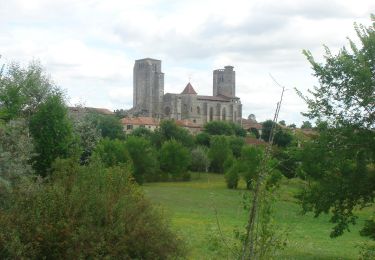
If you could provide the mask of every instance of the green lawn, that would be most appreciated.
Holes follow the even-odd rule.
[[[215,238],[220,239],[218,228],[217,219],[226,238],[233,238],[233,229],[245,227],[247,215],[241,207],[243,189],[237,190],[230,190],[225,187],[223,175],[211,174],[201,174],[199,179],[197,175],[189,182],[152,183],[144,185],[145,194],[155,203],[161,206],[172,219],[172,225],[185,240],[189,251],[189,259],[216,259],[225,258],[225,250],[215,247]],[[359,236],[358,232],[364,219],[370,215],[370,208],[360,213],[359,225],[353,227],[351,231],[336,239],[330,239],[329,234],[332,225],[328,221],[328,216],[322,216],[315,219],[311,214],[303,216],[299,214],[300,208],[293,197],[301,184],[296,180],[284,180],[281,185],[279,199],[275,206],[275,221],[289,231],[287,248],[283,251],[278,259],[358,259],[358,244],[367,240]]]

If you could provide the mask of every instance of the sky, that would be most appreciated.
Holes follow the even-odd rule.
[[[348,45],[347,37],[356,40],[354,22],[370,26],[370,14],[375,12],[375,0],[225,0],[54,0],[0,0],[0,63],[16,62],[26,65],[33,60],[38,60],[56,84],[67,92],[69,105],[83,104],[87,106],[115,109],[128,109],[132,107],[133,87],[133,68],[135,60],[149,57],[162,60],[162,70],[165,74],[165,93],[181,93],[189,80],[199,95],[212,95],[212,71],[232,64],[236,72],[236,93],[243,105],[243,118],[253,113],[259,122],[272,118],[281,93],[281,85],[286,88],[279,118],[289,124],[294,123],[298,126],[306,119],[300,114],[308,108],[295,92],[294,87],[305,93],[318,83],[309,64],[302,53],[303,49],[310,50],[318,61],[323,61],[324,45],[328,46],[334,54],[342,47]]]

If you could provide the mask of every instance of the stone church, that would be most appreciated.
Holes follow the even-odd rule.
[[[133,76],[133,107],[131,111],[134,116],[142,116],[163,119],[186,120],[201,126],[208,122],[215,120],[220,120],[241,123],[242,113],[242,106],[240,100],[235,94],[235,72],[232,66],[225,66],[224,69],[218,69],[213,71],[213,96],[198,95],[193,87],[189,82],[180,94],[172,93],[168,93],[164,94],[164,74],[161,70],[161,60],[146,58],[135,61]]]

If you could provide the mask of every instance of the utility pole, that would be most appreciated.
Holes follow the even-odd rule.
[[[267,163],[271,155],[273,139],[274,139],[275,131],[280,110],[285,90],[285,87],[280,86],[274,79],[271,74],[270,76],[282,89],[281,96],[276,108],[274,116],[271,130],[268,143],[265,152],[265,154],[262,160],[258,176],[253,193],[252,203],[249,215],[248,224],[246,228],[246,235],[245,240],[243,244],[241,260],[250,259],[255,259],[256,256],[255,247],[257,236],[257,230],[255,230],[255,225],[258,219],[258,215],[261,202],[260,201],[260,197],[262,189],[264,188],[263,185],[264,180],[268,173]]]

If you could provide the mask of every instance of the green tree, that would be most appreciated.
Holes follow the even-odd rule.
[[[73,123],[73,128],[76,139],[75,143],[78,147],[77,148],[80,154],[80,160],[81,164],[87,164],[89,161],[91,155],[97,144],[102,138],[100,131],[94,124],[89,115],[86,114],[85,108],[81,107],[77,107],[78,111],[71,115],[71,119]]]
[[[208,155],[211,162],[210,167],[211,171],[219,173],[223,173],[225,169],[225,162],[233,157],[232,152],[227,139],[226,137],[221,135],[216,135],[218,136],[213,136],[211,139],[211,143]]]
[[[92,157],[92,161],[100,160],[103,163],[105,167],[111,167],[126,164],[130,164],[131,160],[130,156],[126,148],[125,142],[121,140],[117,139],[112,140],[108,138],[103,138],[98,144],[95,149]]]
[[[159,165],[158,164],[156,151],[149,141],[141,137],[129,136],[126,141],[126,145],[125,146],[128,152],[133,163],[133,169],[134,167],[133,175],[137,183],[142,184],[145,180],[148,181],[157,180],[157,173],[159,169]]]
[[[15,121],[10,121],[5,125],[0,124],[0,199],[3,191],[10,190],[13,188],[14,184],[18,183],[24,176],[29,176],[34,172],[32,168],[31,161],[34,152],[34,148],[27,124],[24,120],[17,120]]]
[[[232,122],[222,121],[213,121],[206,123],[204,126],[204,132],[205,132],[211,135],[226,135],[228,136],[233,135],[245,137],[246,135],[246,130],[245,130],[239,125]]]
[[[302,126],[301,124],[301,129],[311,129],[312,127],[312,125],[310,121],[303,121]]]
[[[264,155],[262,150],[253,146],[244,146],[241,152],[241,156],[237,162],[236,169],[240,176],[242,177],[246,184],[247,189],[250,189],[253,182],[257,177],[259,172],[259,168],[261,164]]]
[[[201,172],[205,172],[208,170],[209,164],[208,154],[208,150],[206,147],[198,146],[192,150],[191,153],[191,161],[190,168],[192,171]]]
[[[270,137],[271,131],[272,128],[274,123],[273,122],[272,120],[266,120],[266,121],[262,123],[262,132],[261,137],[264,141],[268,142]]]
[[[163,171],[171,175],[172,178],[175,179],[183,178],[186,173],[191,160],[189,152],[183,145],[175,140],[165,141],[162,146],[160,152],[160,166]]]
[[[372,203],[375,195],[375,174],[373,165],[375,160],[375,134],[374,129],[375,121],[375,16],[372,14],[372,25],[366,28],[362,25],[354,25],[359,39],[359,46],[349,39],[350,47],[341,49],[337,55],[333,55],[326,46],[325,63],[317,63],[309,51],[303,51],[312,66],[315,75],[319,80],[320,85],[309,91],[310,95],[305,96],[298,92],[308,105],[309,110],[305,115],[312,119],[319,120],[318,129],[319,134],[311,143],[306,145],[302,155],[302,170],[310,184],[300,196],[304,211],[313,211],[317,217],[323,213],[332,212],[331,222],[335,224],[331,236],[341,235],[350,225],[356,223],[356,217],[353,211],[357,205],[364,206]]]
[[[100,131],[103,138],[117,139],[121,139],[121,140],[125,139],[125,134],[123,128],[123,127],[120,121],[116,116],[108,115],[104,115],[93,112],[89,115],[93,123]]]
[[[49,172],[52,163],[57,157],[64,158],[69,156],[70,149],[73,139],[73,133],[72,124],[67,115],[67,109],[61,96],[55,95],[47,98],[44,103],[40,104],[37,111],[32,116],[30,120],[30,131],[34,140],[35,146],[35,150],[37,154],[34,158],[35,161],[34,166],[36,172],[45,177]]]
[[[245,141],[243,137],[231,136],[228,138],[229,145],[232,151],[233,156],[236,158],[240,157],[241,156],[241,152],[242,148],[245,144]]]
[[[174,139],[182,144],[187,147],[193,147],[194,145],[194,141],[193,137],[189,132],[189,131],[183,128],[178,126],[174,120],[162,120],[160,124],[159,132],[162,139],[162,142]]]
[[[61,95],[61,91],[55,86],[51,80],[45,73],[40,63],[33,61],[25,68],[16,63],[9,64],[0,74],[0,119],[9,120],[21,117],[26,117],[27,119],[37,110],[38,106],[46,101],[49,96],[54,95]]]
[[[205,132],[211,135],[235,135],[234,130],[228,122],[224,121],[213,121],[206,123],[204,126],[204,132]]]

